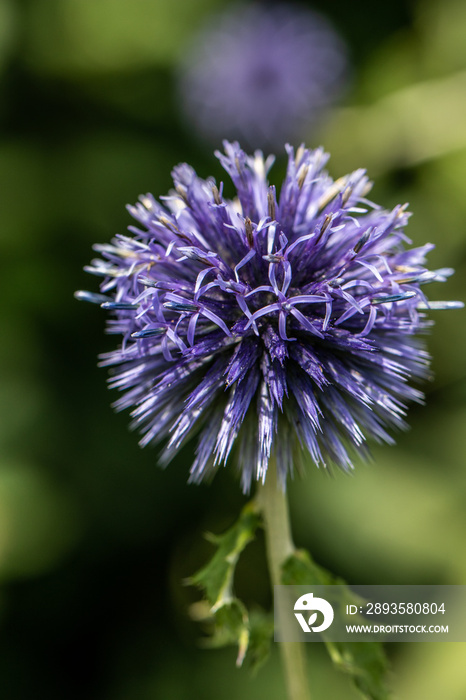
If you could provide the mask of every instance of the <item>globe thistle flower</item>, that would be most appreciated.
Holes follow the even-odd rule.
[[[173,170],[174,188],[160,203],[149,193],[128,210],[139,226],[129,226],[130,235],[116,235],[111,245],[94,246],[101,256],[86,270],[103,278],[100,294],[78,292],[77,297],[98,303],[110,312],[108,331],[122,337],[121,346],[102,357],[101,365],[113,367],[110,386],[124,392],[115,405],[117,409],[132,408],[133,426],[143,432],[141,446],[167,439],[161,462],[168,463],[186,441],[197,433],[197,448],[189,479],[197,483],[227,461],[234,447],[244,492],[256,481],[265,481],[269,460],[274,452],[283,488],[300,451],[309,453],[314,464],[352,469],[352,455],[366,452],[366,439],[390,443],[389,428],[403,428],[407,401],[421,402],[424,394],[408,382],[428,375],[429,357],[417,335],[430,328],[425,309],[459,307],[457,302],[428,303],[422,290],[424,284],[447,279],[452,269],[429,271],[423,264],[432,244],[410,249],[404,229],[409,216],[404,205],[387,212],[365,198],[371,185],[362,169],[334,181],[324,169],[328,157],[322,149],[288,148],[288,167],[279,195],[266,178],[274,157],[264,158],[260,151],[248,157],[236,143],[224,142],[225,153],[215,153],[236,187],[236,198],[227,200],[213,179],[202,180],[187,163]]]
[[[291,5],[266,5],[255,4],[247,6],[238,5],[213,18],[195,39],[191,48],[185,53],[179,73],[179,99],[190,128],[194,126],[207,139],[218,143],[222,138],[237,139],[255,147],[281,147],[284,142],[305,138],[308,128],[316,123],[326,109],[341,92],[344,85],[347,71],[346,49],[340,37],[325,18],[313,12]]]

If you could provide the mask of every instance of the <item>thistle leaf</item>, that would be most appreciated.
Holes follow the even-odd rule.
[[[234,573],[239,556],[249,542],[254,538],[255,532],[260,522],[260,517],[253,503],[248,503],[243,509],[237,522],[222,535],[209,535],[209,540],[217,546],[217,550],[209,562],[189,579],[188,583],[195,585],[204,590],[207,598],[214,611],[232,600],[232,588]]]
[[[351,676],[354,683],[366,700],[388,700],[389,694],[386,678],[388,671],[388,662],[382,644],[378,642],[330,642],[323,631],[322,637],[332,661],[337,668]],[[282,571],[282,584],[287,585],[333,585],[344,586],[345,582],[314,562],[306,550],[297,550],[284,563]],[[354,602],[358,599],[348,587],[344,593],[339,595],[339,599],[332,600],[332,605],[338,605],[342,607],[349,603]]]
[[[249,624],[250,631],[249,644],[247,655],[247,662],[252,671],[257,671],[265,662],[269,656],[274,633],[274,626],[273,615],[260,610],[255,610],[250,613]]]
[[[260,517],[253,503],[249,503],[243,509],[237,522],[221,536],[209,535],[209,540],[216,545],[217,549],[211,560],[188,580],[189,584],[196,585],[204,591],[209,607],[206,617],[213,619],[213,629],[208,646],[223,646],[236,643],[238,647],[237,665],[241,666],[252,640],[251,653],[253,665],[257,665],[255,658],[260,663],[264,657],[264,638],[256,623],[252,627],[248,612],[244,605],[233,593],[233,582],[236,565],[240,555],[249,542],[253,539],[260,522]]]

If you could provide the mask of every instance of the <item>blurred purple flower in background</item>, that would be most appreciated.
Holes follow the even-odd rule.
[[[184,56],[180,71],[178,89],[179,99],[188,124],[195,127],[204,137],[214,142],[226,139],[239,139],[251,147],[282,147],[284,142],[305,139],[311,126],[315,124],[344,87],[347,70],[346,49],[341,39],[328,21],[318,14],[293,5],[279,5],[263,6],[257,4],[248,6],[233,6],[221,15],[215,16],[197,37]]]
[[[322,149],[288,148],[288,168],[279,196],[266,178],[274,157],[264,160],[260,150],[248,157],[237,144],[225,142],[225,154],[216,154],[236,187],[236,199],[225,199],[213,180],[202,180],[187,163],[173,169],[175,189],[160,203],[148,193],[129,211],[142,227],[130,227],[131,236],[117,235],[111,245],[94,246],[104,259],[95,259],[87,271],[103,277],[100,294],[77,292],[78,298],[99,303],[111,313],[107,331],[123,337],[121,347],[102,357],[102,365],[116,366],[109,385],[124,392],[115,405],[118,409],[133,408],[133,426],[143,431],[142,445],[169,438],[161,460],[167,463],[194,433],[199,437],[190,480],[198,482],[226,462],[233,447],[245,492],[254,480],[264,481],[270,456],[274,452],[283,486],[302,447],[316,464],[352,468],[351,453],[365,452],[366,437],[391,443],[387,428],[403,428],[406,401],[422,401],[423,394],[407,382],[428,375],[429,357],[416,335],[431,326],[423,310],[428,307],[421,285],[433,281],[444,281],[453,270],[428,271],[423,265],[432,245],[409,249],[403,229],[409,216],[402,205],[389,212],[364,199],[371,185],[362,169],[333,181],[324,170],[328,157]],[[432,308],[456,308],[456,302],[435,302]]]

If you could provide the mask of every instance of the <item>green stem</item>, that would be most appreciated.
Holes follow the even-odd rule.
[[[296,550],[292,540],[287,498],[281,487],[277,482],[277,474],[275,462],[271,458],[265,483],[259,485],[257,496],[258,504],[262,513],[264,525],[268,565],[271,578],[272,586],[282,585],[282,564]],[[284,669],[289,700],[310,700],[310,695],[307,679],[304,649],[303,643],[289,642],[280,642],[279,646]],[[286,610],[281,616],[282,621],[286,619]]]

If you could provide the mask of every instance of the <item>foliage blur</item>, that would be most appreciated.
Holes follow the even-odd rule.
[[[73,300],[74,289],[97,289],[97,283],[82,271],[94,242],[106,242],[130,223],[123,206],[149,190],[159,197],[170,189],[170,169],[181,160],[191,163],[202,177],[221,174],[213,156],[178,116],[174,78],[176,66],[195,29],[225,3],[213,0],[0,0],[0,286],[3,290],[0,399],[0,687],[3,700],[111,700],[283,698],[284,687],[279,664],[271,662],[255,676],[234,667],[235,650],[202,650],[202,629],[188,618],[188,609],[198,595],[182,582],[202,565],[212,550],[202,533],[221,531],[231,524],[245,500],[231,468],[220,472],[211,485],[187,486],[189,448],[164,472],[156,466],[156,450],[141,451],[127,427],[128,415],[113,415],[103,371],[96,368],[96,356],[115,342],[103,334],[104,312]],[[407,200],[414,214],[407,230],[415,243],[436,242],[430,267],[455,266],[456,276],[430,294],[464,301],[466,258],[466,5],[460,0],[394,0],[390,3],[318,2],[311,6],[326,13],[348,44],[353,62],[353,81],[344,101],[306,141],[311,146],[322,144],[331,152],[330,172],[334,176],[364,166],[376,180],[372,199],[388,207]],[[398,437],[398,447],[374,450],[374,464],[358,466],[353,477],[337,474],[332,478],[310,466],[305,478],[290,486],[296,544],[309,548],[318,562],[354,583],[466,584],[466,429],[466,328],[463,311],[439,312],[429,342],[436,379],[426,388],[427,406],[410,408],[411,431]],[[398,700],[464,700],[466,690],[465,644],[390,644]],[[261,539],[255,541],[240,562],[236,584],[241,597],[264,607],[271,605]],[[318,645],[308,645],[315,699],[358,697],[345,679],[332,671]]]

